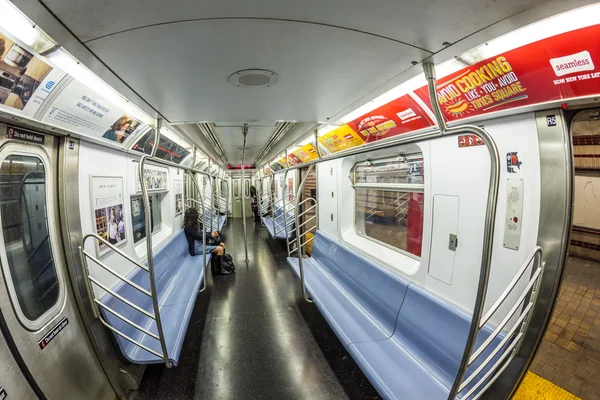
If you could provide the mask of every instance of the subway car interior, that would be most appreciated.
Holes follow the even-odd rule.
[[[9,399],[352,399],[434,400],[439,399],[600,399],[600,3],[579,0],[345,1],[230,1],[0,0],[0,400]]]

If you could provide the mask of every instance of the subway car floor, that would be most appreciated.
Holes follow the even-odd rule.
[[[339,341],[315,306],[304,301],[298,279],[286,262],[285,242],[273,241],[264,227],[248,218],[247,223],[248,251],[249,265],[244,263],[243,223],[241,219],[230,219],[223,232],[227,252],[233,256],[236,267],[236,275],[209,277],[209,289],[199,295],[187,333],[178,366],[168,369],[161,365],[150,365],[146,371],[135,400],[151,399],[379,399],[380,397]]]

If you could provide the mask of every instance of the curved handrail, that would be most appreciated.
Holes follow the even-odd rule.
[[[192,173],[185,169],[185,173],[189,176],[190,180],[194,182],[195,189],[199,196],[202,212],[203,218],[205,218],[205,209],[203,196],[200,193],[199,186],[195,178]],[[206,229],[203,222],[202,236],[203,238],[203,264],[201,268],[206,269]],[[198,292],[201,293],[206,290],[207,286],[206,271],[204,271],[203,276],[203,288]],[[197,202],[197,200],[193,199],[187,199],[189,200],[193,200]]]
[[[138,167],[139,169],[139,179],[142,192],[142,198],[144,202],[145,218],[147,261],[152,297],[153,306],[155,317],[155,321],[160,339],[160,343],[163,354],[164,361],[167,368],[171,368],[172,364],[168,357],[168,351],[164,337],[161,318],[159,308],[155,277],[152,241],[151,222],[151,211],[148,193],[146,185],[144,181],[144,166],[147,159],[154,156],[154,150],[152,156],[145,155],[141,157]],[[153,150],[158,147],[159,134],[160,128],[157,128],[156,133],[155,145]]]
[[[296,227],[295,225],[297,246],[296,249],[297,251],[301,283],[303,296],[306,301],[310,303],[315,303],[308,295],[306,289],[302,250],[302,245],[308,244],[308,240],[303,244],[301,244],[301,234],[299,218],[300,219],[299,206],[308,200],[312,199],[317,206],[317,200],[312,198],[306,199],[301,202],[300,199],[306,182],[310,174],[314,168],[314,164],[309,167],[309,168],[306,174],[298,187],[295,200],[295,219]],[[318,206],[317,208],[317,217],[318,215]],[[317,225],[318,223],[318,216],[317,218]]]

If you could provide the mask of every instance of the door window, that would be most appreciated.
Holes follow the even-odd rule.
[[[250,181],[247,179],[245,179],[244,184],[244,196],[247,198],[251,197],[250,196]]]
[[[46,169],[41,159],[35,156],[23,155],[10,155],[1,162],[0,170],[0,217],[8,267],[18,305],[24,317],[31,322],[37,320],[58,302],[60,293],[59,280],[52,251],[48,220],[46,192]]]
[[[235,199],[239,198],[239,180],[234,180],[233,183],[233,195]]]

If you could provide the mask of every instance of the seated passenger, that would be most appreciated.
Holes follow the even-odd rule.
[[[190,208],[186,210],[184,218],[184,231],[188,242],[189,252],[192,256],[203,254],[203,238],[202,231],[204,228],[200,220],[200,216],[198,212],[195,208]],[[219,240],[219,233],[215,231],[206,236],[206,250],[211,252],[213,256],[211,260],[211,269],[214,274],[222,274],[226,275],[232,272],[222,269],[222,257],[224,253],[225,244]]]

